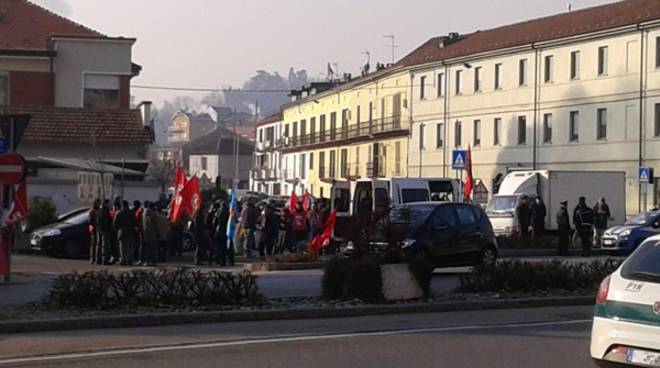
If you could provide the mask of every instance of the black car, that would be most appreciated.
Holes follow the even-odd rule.
[[[433,202],[417,202],[393,207],[390,212],[388,224],[386,232],[390,233],[395,232],[405,253],[409,257],[426,257],[437,267],[493,264],[497,257],[497,242],[489,220],[484,210],[477,206],[466,203],[449,202],[445,203]]]
[[[89,216],[89,209],[85,210],[76,210],[62,217],[55,223],[38,228],[31,233],[30,238],[30,244],[33,249],[41,252],[49,256],[59,256],[75,258],[78,257],[85,257],[89,255],[90,239],[88,230]]]

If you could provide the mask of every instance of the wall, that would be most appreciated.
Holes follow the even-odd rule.
[[[143,160],[146,156],[146,147],[141,147],[135,144],[109,143],[100,143],[95,147],[90,144],[78,143],[79,144],[48,142],[38,142],[24,141],[19,145],[18,152],[28,159],[32,159],[41,156],[56,158],[66,158],[89,159],[96,160],[100,159],[109,160]]]
[[[9,97],[9,102],[11,106],[53,106],[53,95],[52,91],[53,75],[48,72],[37,72],[13,71],[9,73],[9,84],[10,88]]]

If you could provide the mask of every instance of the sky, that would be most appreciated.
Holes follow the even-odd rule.
[[[391,62],[391,41],[382,36],[395,35],[395,58],[399,59],[432,37],[454,32],[466,33],[567,11],[568,0],[469,0],[459,1],[437,0],[239,0],[31,0],[49,9],[110,36],[135,37],[137,41],[133,48],[133,61],[143,66],[142,74],[132,81],[136,101],[150,100],[159,105],[165,100],[180,95],[201,98],[204,93],[176,92],[137,89],[136,85],[212,88],[228,86],[239,87],[258,70],[276,71],[286,77],[290,67],[307,70],[310,77],[322,78],[328,63],[337,63],[340,73],[348,72],[357,75],[366,58],[364,51],[370,51],[372,67],[378,62]],[[601,4],[611,0],[570,0],[574,10]]]

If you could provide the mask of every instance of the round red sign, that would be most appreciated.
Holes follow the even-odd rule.
[[[9,185],[13,185],[19,183],[23,179],[25,175],[26,167],[23,157],[17,154],[13,153],[9,153],[0,155],[0,184]]]

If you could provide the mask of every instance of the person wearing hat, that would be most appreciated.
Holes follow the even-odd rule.
[[[563,201],[559,203],[561,205],[556,215],[556,219],[558,227],[559,239],[559,244],[558,242],[560,256],[568,256],[568,247],[570,239],[570,232],[571,230],[570,221],[567,209],[568,201]]]

